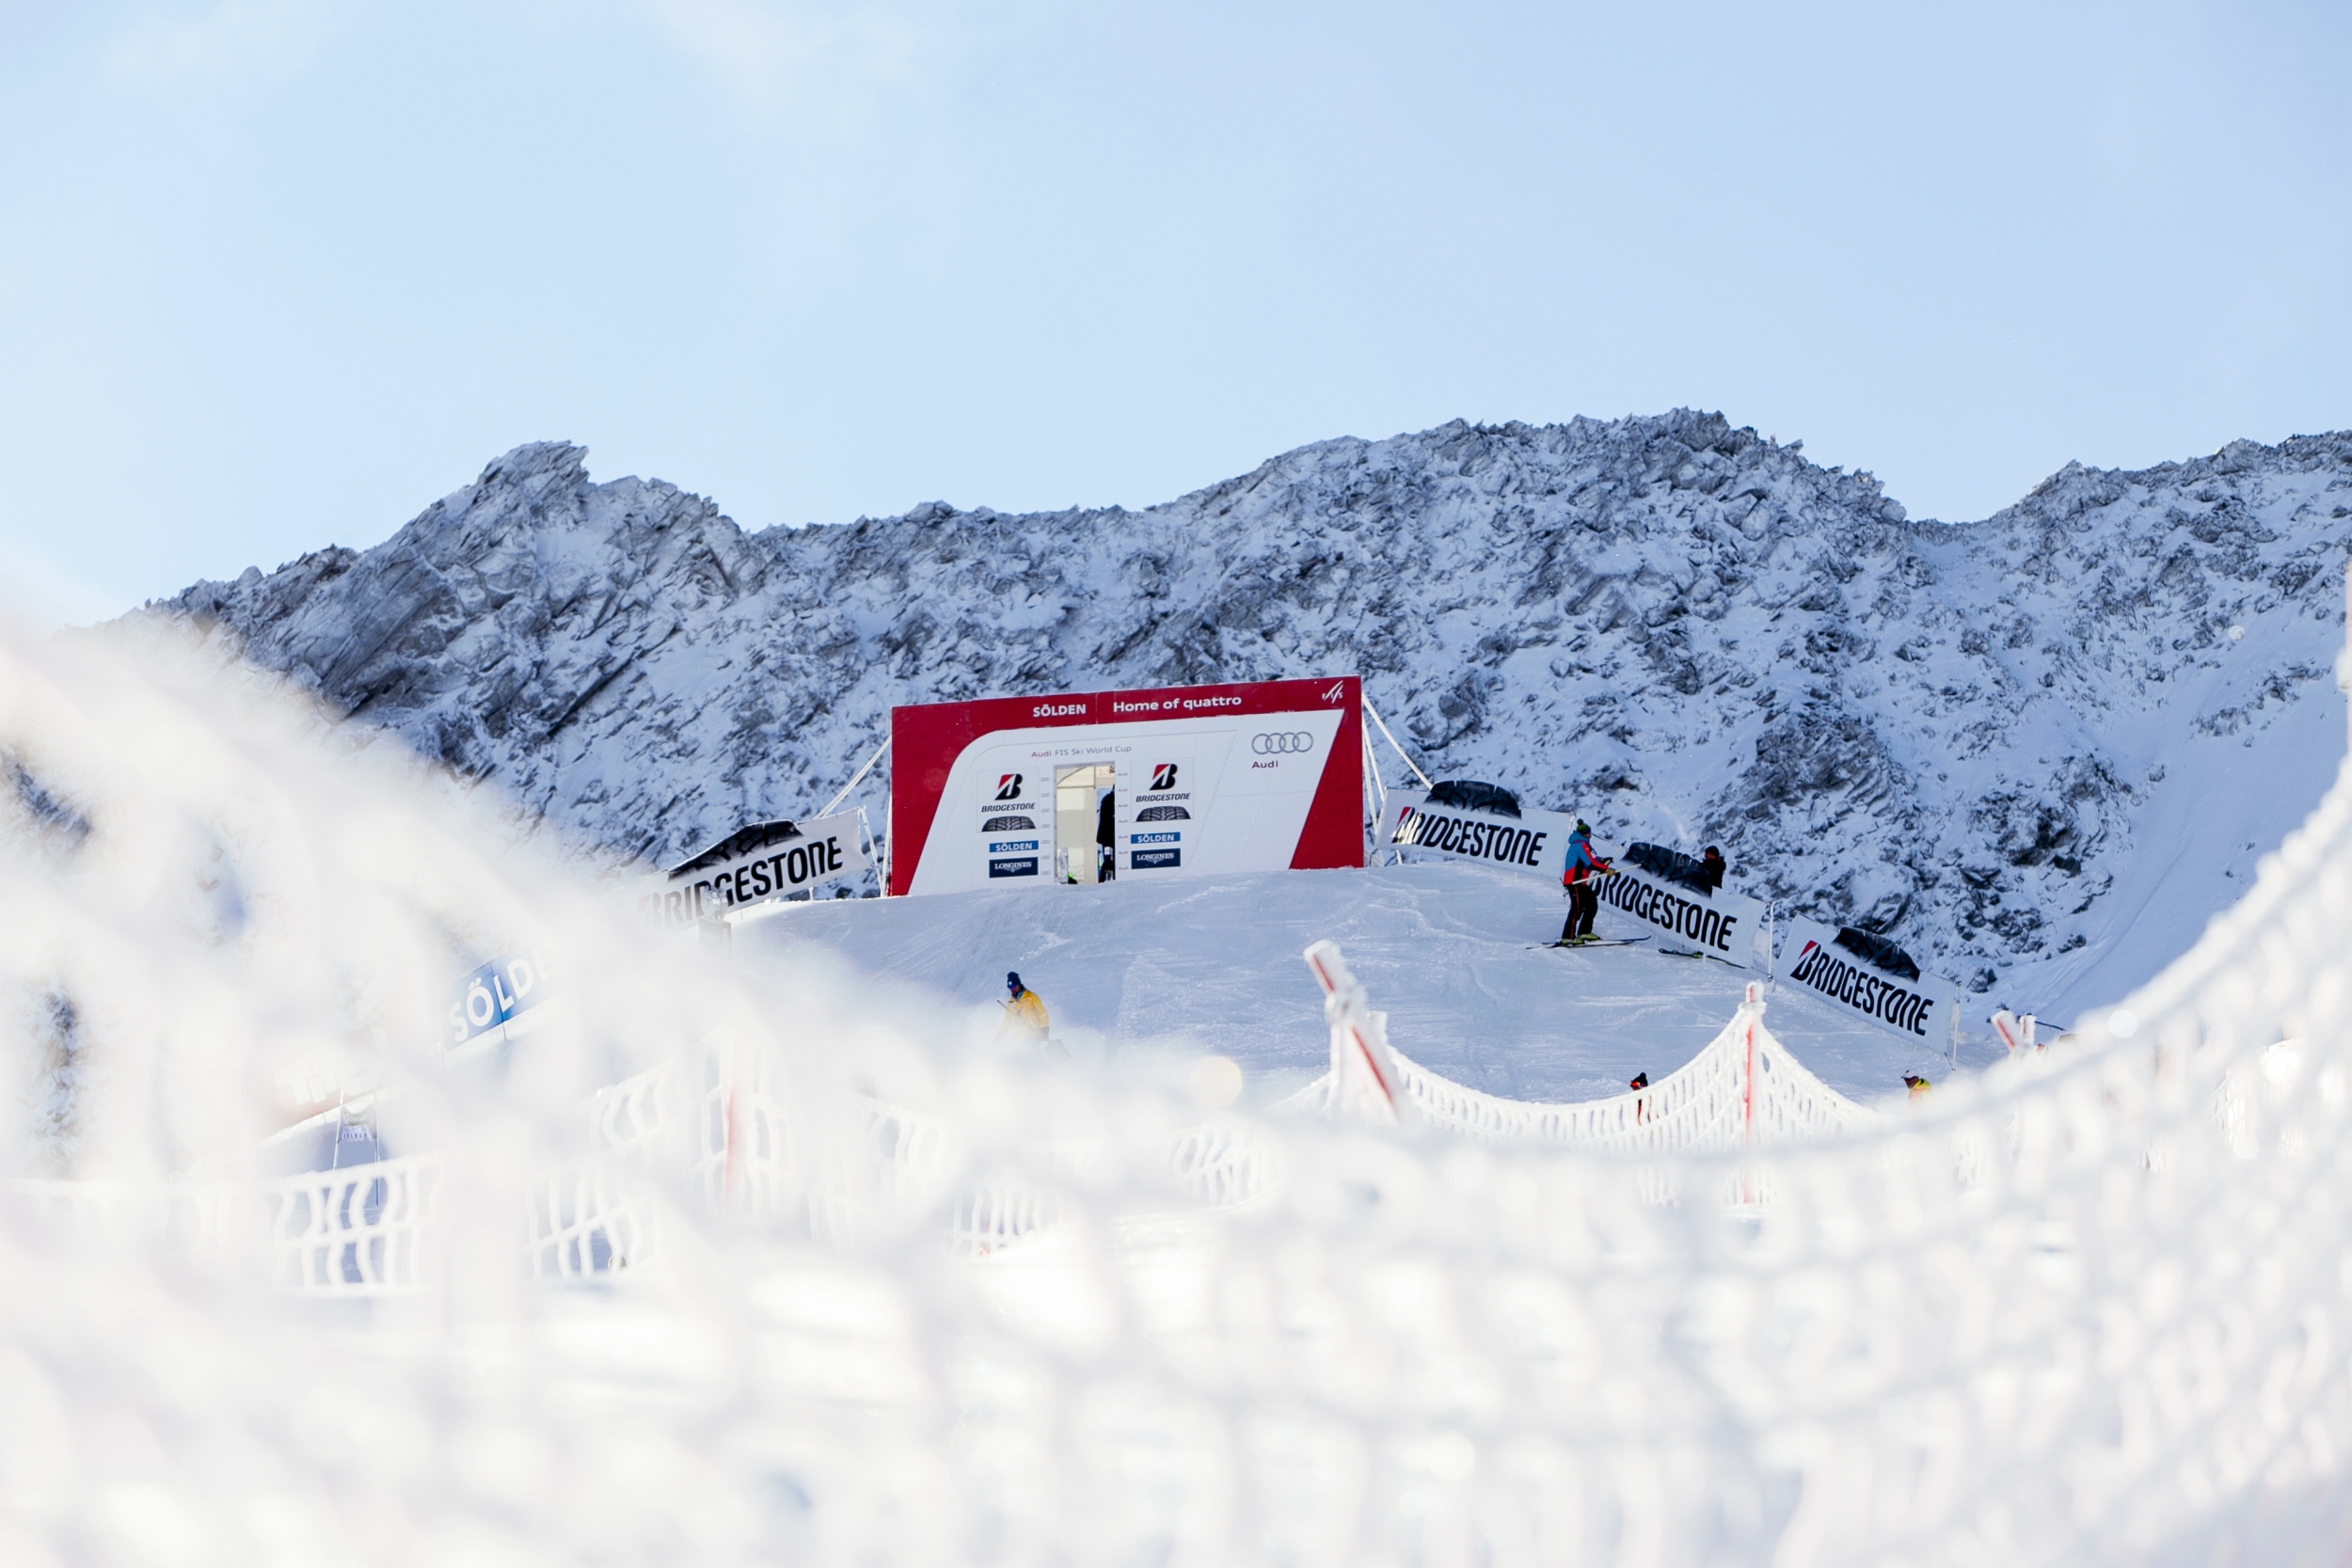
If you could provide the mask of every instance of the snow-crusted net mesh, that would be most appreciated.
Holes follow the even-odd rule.
[[[1389,1065],[1417,1123],[1483,1141],[1543,1145],[1616,1154],[1666,1155],[1716,1152],[1819,1137],[1868,1127],[1876,1114],[1836,1091],[1804,1068],[1766,1026],[1759,985],[1717,1035],[1686,1065],[1645,1088],[1582,1102],[1533,1102],[1501,1099],[1445,1079],[1386,1043],[1385,1016],[1359,1005],[1352,987],[1334,1010],[1363,1015],[1334,1022],[1334,1068],[1282,1102],[1281,1110],[1343,1115],[1353,1101],[1375,1125],[1395,1125],[1394,1117],[1379,1113],[1370,1084],[1350,1095],[1346,1075],[1365,1060],[1349,1035],[1359,1027],[1375,1038],[1371,1052]]]
[[[2016,1061],[1922,1105],[1862,1116],[1819,1100],[1751,1011],[1724,1032],[1772,1064],[1741,1077],[1724,1040],[1628,1108],[1511,1108],[1391,1059],[1419,1113],[1385,1129],[1353,1117],[1209,1116],[1179,1093],[993,1056],[953,1017],[812,968],[749,971],[630,931],[615,897],[438,784],[260,682],[174,643],[0,639],[0,766],[8,769],[0,964],[10,1099],[0,1214],[0,1562],[2023,1563],[2337,1561],[2352,1457],[2352,1230],[2344,935],[2352,907],[2352,795],[2343,784],[2195,950],[2061,1055]],[[436,1034],[454,974],[516,950],[536,955],[554,988],[534,1031],[486,1054],[446,1056]],[[312,1171],[278,1130],[300,1121],[378,1139],[384,1159]],[[1786,1067],[1788,1124],[1726,1141],[1731,1089],[1771,1103]]]

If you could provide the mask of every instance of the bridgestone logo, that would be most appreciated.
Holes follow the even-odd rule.
[[[772,894],[794,890],[844,868],[845,861],[836,837],[791,848],[737,866],[711,879],[699,879],[691,888],[695,895],[713,890],[727,907],[755,902]],[[681,900],[684,895],[678,891],[662,895],[668,900]],[[674,905],[668,912],[675,921],[678,907]]]
[[[1834,957],[1829,949],[1808,940],[1806,949],[1788,978],[1808,985],[1824,995],[1856,1010],[1922,1037],[1926,1036],[1924,1022],[1932,1002],[1928,997],[1865,972]]]
[[[1539,867],[1548,832],[1505,825],[1448,816],[1422,809],[1412,810],[1401,822],[1391,841],[1398,846],[1422,847],[1533,868]]]
[[[1623,875],[1598,878],[1597,891],[1601,900],[1633,917],[1706,946],[1728,953],[1737,920],[1700,902],[1680,897],[1655,884]]]

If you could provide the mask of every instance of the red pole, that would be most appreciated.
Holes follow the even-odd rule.
[[[1755,1022],[1752,1015],[1747,1023],[1745,1034],[1746,1059],[1743,1091],[1743,1126],[1745,1142],[1753,1144],[1753,1114],[1756,1063],[1755,1058]]]
[[[1745,1051],[1745,1076],[1743,1089],[1743,1146],[1752,1148],[1754,1141],[1753,1117],[1756,1064],[1755,1016],[1755,988],[1752,984],[1749,988],[1749,1004],[1744,1036]],[[1755,1201],[1751,1172],[1743,1170],[1741,1180],[1744,1200],[1751,1203]]]
[[[1385,1100],[1393,1110],[1396,1103],[1396,1091],[1387,1079],[1359,1032],[1351,1024],[1345,1024],[1346,1033]],[[1309,962],[1327,996],[1336,993],[1336,983],[1320,960],[1309,955]]]
[[[1351,1026],[1349,1030],[1350,1038],[1355,1042],[1367,1069],[1384,1096],[1384,1100],[1393,1108],[1396,1101],[1395,1091],[1389,1083],[1361,1035]]]

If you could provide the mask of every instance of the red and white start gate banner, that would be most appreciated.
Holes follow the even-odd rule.
[[[1350,676],[908,705],[893,708],[889,856],[890,895],[1279,869],[1353,867],[1363,864],[1363,747],[1359,680]]]

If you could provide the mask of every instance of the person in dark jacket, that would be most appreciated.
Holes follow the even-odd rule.
[[[1699,881],[1710,893],[1722,887],[1727,867],[1720,848],[1714,846],[1708,846],[1705,848],[1699,870]]]
[[[1101,795],[1098,805],[1098,881],[1107,881],[1115,879],[1116,862],[1116,838],[1115,792],[1106,789]]]
[[[1592,850],[1589,825],[1580,818],[1567,842],[1563,879],[1570,900],[1570,910],[1560,939],[1561,944],[1594,941],[1592,927],[1599,905],[1594,879],[1613,869]]]

